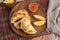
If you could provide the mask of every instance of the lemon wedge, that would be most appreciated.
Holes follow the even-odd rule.
[[[47,21],[38,21],[34,22],[34,25],[37,26],[41,26]]]
[[[3,1],[3,3],[11,4],[14,3],[14,0],[7,0]]]
[[[35,18],[39,20],[43,21],[47,20],[45,18],[39,15],[33,15],[34,17]]]

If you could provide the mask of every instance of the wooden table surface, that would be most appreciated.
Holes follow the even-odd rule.
[[[52,32],[51,34],[47,34],[47,35],[42,35],[43,36],[35,37],[31,39],[24,39],[17,36],[16,36],[16,34],[13,33],[13,31],[10,29],[9,25],[7,25],[6,23],[8,23],[7,21],[9,20],[5,18],[8,18],[8,16],[5,15],[5,14],[9,15],[7,13],[4,14],[4,12],[6,12],[6,11],[4,11],[7,8],[3,6],[0,6],[0,40],[60,40],[60,37],[57,36],[57,35],[53,34]],[[46,0],[40,0],[40,2],[44,3],[43,2],[46,2]],[[44,5],[44,6],[46,8],[47,5]],[[5,8],[3,9],[3,7]],[[18,37],[18,39],[17,38]],[[0,1],[1,1],[1,0]],[[3,10],[3,11],[2,11]],[[3,11],[4,11],[4,12]],[[6,25],[5,24],[6,24]],[[8,27],[7,26],[8,26]],[[10,32],[9,32],[10,31]],[[16,37],[15,37],[16,36]]]

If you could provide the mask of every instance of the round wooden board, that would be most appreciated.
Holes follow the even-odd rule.
[[[27,10],[27,11],[30,16],[32,21],[31,22],[31,23],[33,26],[37,31],[37,33],[33,35],[27,34],[21,30],[16,30],[18,29],[14,28],[12,24],[10,22],[11,27],[13,30],[15,32],[19,35],[25,37],[35,37],[43,34],[40,32],[45,29],[46,25],[46,23],[43,25],[39,27],[34,26],[32,23],[35,21],[36,21],[38,20],[34,19],[33,15],[36,14],[37,16],[37,14],[42,16],[46,18],[46,14],[44,9],[43,8],[40,4],[39,2],[35,1],[22,1],[24,2],[19,2],[12,10],[9,17],[10,19],[12,15],[15,11],[21,10],[19,9],[23,9]],[[30,4],[31,2],[35,2],[38,3],[39,7],[37,11],[38,12],[33,13],[29,11],[28,6],[29,2]]]

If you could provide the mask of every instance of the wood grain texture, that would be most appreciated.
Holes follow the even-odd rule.
[[[39,37],[32,38],[32,40],[43,40],[43,37],[41,36]]]
[[[2,28],[0,24],[0,40],[60,40],[60,37],[57,36],[53,34],[49,34],[49,35],[43,35],[43,36],[36,37],[31,39],[24,39],[25,38],[17,37],[17,36],[15,36],[15,33],[12,32],[12,30],[10,30],[10,27],[8,25],[6,25],[3,22],[4,26]],[[5,26],[8,26],[8,28],[6,29],[7,30],[7,32],[9,35],[6,36],[9,37],[9,38],[4,39],[5,37],[4,37],[4,34],[2,35],[2,33],[5,32],[3,31],[4,29],[3,28],[6,28]],[[3,9],[6,10],[5,7],[2,8],[2,7],[0,7],[0,18],[2,18],[2,15],[1,14],[3,14],[3,13],[1,13],[2,11],[1,11]],[[12,36],[10,38],[9,35],[11,35],[12,34]],[[5,13],[7,14],[5,10],[4,15],[5,15]],[[4,37],[3,39],[1,39],[1,37]],[[9,24],[8,22],[7,24]],[[10,34],[10,33],[12,33]],[[14,34],[14,36],[13,35]],[[7,16],[7,15],[6,15]],[[3,18],[4,19],[4,18]],[[4,20],[3,20],[4,21]],[[1,23],[1,22],[0,22]],[[5,35],[6,35],[6,34]],[[17,39],[18,38],[18,39]]]
[[[39,3],[38,1],[25,1],[27,2],[24,1],[19,3],[12,9],[10,17],[11,19],[12,14],[17,11],[23,9],[27,10],[28,13],[32,21],[31,22],[31,23],[35,29],[37,30],[37,33],[33,35],[26,34],[26,33],[21,30],[17,30],[17,29],[12,26],[14,25],[11,25],[11,27],[13,30],[14,31],[19,35],[24,37],[29,38],[38,36],[43,35],[41,31],[45,29],[46,25],[46,23],[43,25],[39,27],[36,27],[36,26],[32,24],[33,22],[38,21],[32,17],[34,16],[32,15],[40,15],[46,18],[46,14],[44,9],[43,8]],[[36,2],[39,6],[39,8],[37,12],[35,13],[30,12],[28,9],[28,4],[32,2]]]

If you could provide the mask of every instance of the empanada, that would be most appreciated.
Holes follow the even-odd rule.
[[[33,27],[30,22],[27,18],[23,18],[22,23],[23,24],[22,27],[21,27],[24,32],[30,34],[35,34],[37,32]]]
[[[21,29],[21,20],[17,21],[19,22],[14,23],[14,27],[17,29]]]
[[[14,0],[4,0],[3,3],[11,4],[14,3]]]
[[[21,11],[14,12],[11,18],[11,23],[15,23],[15,21],[19,19],[25,17],[23,16],[27,16],[25,15],[28,13],[23,10],[19,10]]]
[[[30,16],[29,16],[27,11],[22,9],[23,10],[19,10],[19,11],[14,13],[11,18],[11,23],[13,23],[15,28],[20,29],[22,29],[25,33],[30,34],[35,34],[37,32],[33,27],[31,24],[31,21]],[[19,28],[19,26],[20,26],[20,27]]]

